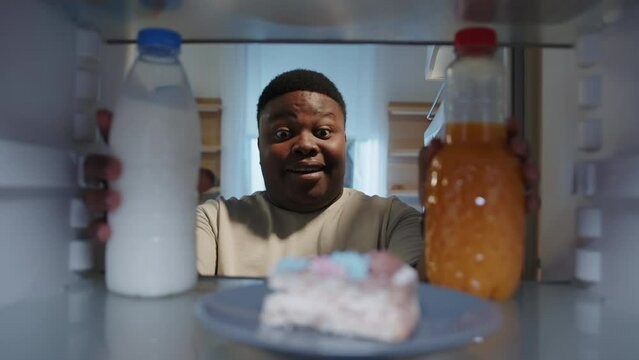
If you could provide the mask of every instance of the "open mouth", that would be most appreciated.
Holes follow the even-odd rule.
[[[324,171],[325,167],[323,164],[297,164],[286,169],[287,172],[292,174],[301,176],[308,175],[313,175],[313,174],[317,175],[321,172]]]
[[[292,173],[299,174],[308,174],[323,171],[324,167],[322,166],[298,166],[296,167],[287,169],[287,171]]]

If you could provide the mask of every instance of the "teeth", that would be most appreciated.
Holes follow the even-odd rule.
[[[291,171],[295,172],[312,172],[319,171],[319,168],[318,168],[312,167],[314,168],[296,168]]]

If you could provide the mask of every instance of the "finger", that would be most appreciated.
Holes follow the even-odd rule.
[[[526,185],[527,188],[531,188],[536,186],[538,184],[540,176],[538,168],[534,165],[530,164],[524,164],[522,170],[523,175],[524,177],[524,181]]]
[[[539,210],[541,205],[541,200],[539,195],[535,192],[532,193],[527,195],[525,201],[525,207],[527,212],[534,212]]]
[[[109,110],[103,109],[99,109],[96,114],[96,119],[99,131],[106,142],[108,143],[109,135],[112,122],[112,114]]]
[[[511,138],[509,143],[510,147],[514,154],[518,157],[523,161],[526,162],[529,156],[529,146],[527,142],[522,138],[518,137]]]
[[[517,136],[518,132],[518,125],[516,119],[511,117],[506,120],[507,137],[509,138],[509,139]]]
[[[100,242],[106,242],[111,235],[111,229],[107,222],[103,219],[99,219],[92,222],[89,226],[87,230],[89,236],[94,239],[98,240]]]
[[[86,157],[84,164],[84,172],[86,180],[102,180],[111,181],[119,178],[122,170],[122,166],[119,160],[115,158],[106,155],[94,154]]]
[[[440,139],[433,139],[427,147],[422,147],[419,154],[418,163],[419,167],[418,176],[418,192],[421,203],[424,204],[425,196],[429,180],[428,170],[433,159],[436,154],[440,151],[443,146],[443,144]]]
[[[86,190],[83,196],[85,205],[90,211],[99,212],[109,211],[115,209],[120,205],[121,199],[120,194],[112,190],[104,189],[100,189],[98,190]]]

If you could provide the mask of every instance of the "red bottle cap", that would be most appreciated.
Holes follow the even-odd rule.
[[[493,29],[485,27],[471,27],[456,31],[454,43],[455,49],[462,54],[467,55],[480,54],[493,51],[496,46],[496,33]]]

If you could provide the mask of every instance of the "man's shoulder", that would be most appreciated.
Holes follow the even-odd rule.
[[[384,209],[387,211],[401,211],[414,212],[418,213],[418,211],[400,200],[396,197],[385,197],[377,195],[369,195],[357,190],[349,188],[345,188],[344,191],[345,202],[346,206],[356,206],[364,208],[379,209]]]
[[[226,198],[221,196],[216,199],[207,201],[199,205],[198,208],[208,213],[218,211],[222,208],[229,212],[254,212],[264,208],[267,204],[266,196],[264,191],[259,191],[252,194],[239,197],[241,198],[233,197]]]
[[[249,195],[245,195],[238,198],[236,197],[232,197],[228,198],[220,197],[219,200],[224,203],[231,206],[235,206],[239,205],[248,204],[263,203],[266,199],[266,191],[258,191]]]
[[[350,188],[345,188],[343,193],[347,201],[356,202],[364,202],[374,204],[379,204],[390,205],[397,202],[401,202],[398,198],[394,197],[386,197],[378,195],[369,195],[358,190]]]

